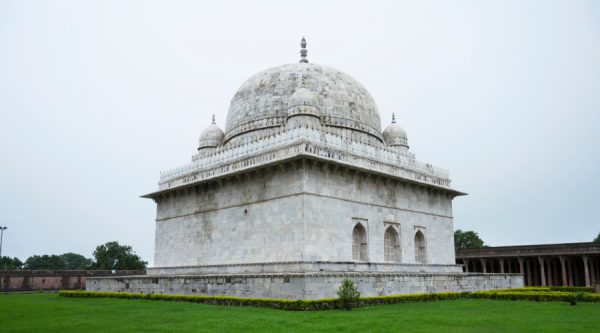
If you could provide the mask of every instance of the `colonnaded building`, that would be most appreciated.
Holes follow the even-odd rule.
[[[393,120],[382,132],[380,117],[375,102],[367,90],[351,76],[333,68],[307,62],[306,40],[302,39],[299,63],[283,65],[260,72],[243,83],[231,101],[224,132],[213,122],[201,133],[198,149],[190,164],[161,174],[158,191],[143,196],[155,200],[157,208],[154,268],[149,268],[147,276],[89,279],[87,290],[102,290],[301,299],[334,297],[342,279],[349,278],[355,281],[364,296],[419,292],[454,291],[517,287],[523,286],[522,274],[504,274],[462,273],[462,265],[456,265],[453,236],[452,200],[463,193],[452,188],[448,173],[429,164],[419,162],[409,148],[406,132]]]
[[[463,264],[464,272],[477,272],[490,273],[499,272],[518,273],[523,274],[525,286],[581,286],[590,287],[594,284],[596,289],[600,292],[600,243],[594,242],[580,243],[545,244],[489,247],[477,249],[456,249],[457,264]]]

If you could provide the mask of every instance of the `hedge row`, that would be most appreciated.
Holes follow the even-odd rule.
[[[66,297],[89,298],[110,298],[133,299],[139,299],[169,301],[176,301],[198,303],[216,305],[246,307],[261,307],[297,311],[318,310],[333,309],[339,307],[337,299],[299,300],[274,299],[264,298],[246,298],[227,296],[195,296],[189,295],[155,294],[134,293],[118,292],[101,292],[79,291],[59,291],[59,295]]]
[[[384,296],[365,297],[361,297],[356,304],[358,306],[364,306],[386,304],[391,304],[413,302],[421,302],[443,300],[450,300],[468,297],[468,292],[439,292],[437,293],[430,293],[408,294],[403,294]]]
[[[600,294],[588,293],[577,293],[557,291],[522,291],[513,289],[511,290],[478,291],[469,293],[468,297],[473,298],[498,299],[505,300],[518,300],[541,301],[569,301],[575,296],[577,300],[585,302],[600,302]]]
[[[538,286],[540,287],[528,287],[520,288],[506,289],[502,289],[502,291],[515,291],[519,292],[534,291],[548,291],[569,292],[578,292],[589,293],[593,292],[593,287],[587,287],[565,286],[550,286],[544,287]]]
[[[246,298],[227,296],[201,296],[183,295],[112,292],[72,291],[59,291],[59,295],[65,297],[90,298],[108,298],[137,299],[190,302],[214,305],[246,307],[261,307],[295,311],[305,311],[335,309],[341,308],[341,304],[336,298],[330,298],[314,300],[295,300],[260,298]],[[391,304],[411,302],[419,302],[456,299],[463,298],[476,298],[512,300],[549,301],[569,301],[575,293],[556,291],[534,291],[522,289],[512,289],[470,292],[449,292],[414,294],[404,294],[385,296],[363,297],[353,304],[356,307],[385,304]],[[576,295],[579,301],[590,302],[600,302],[600,294],[580,293]]]
[[[216,305],[262,307],[295,311],[309,311],[314,310],[337,309],[342,308],[340,302],[334,298],[329,298],[314,300],[293,300],[261,298],[246,298],[227,296],[198,296],[186,295],[154,294],[115,292],[70,291],[62,290],[59,295],[65,297],[90,298],[106,298],[139,299],[189,302]],[[439,300],[457,299],[465,296],[468,293],[452,292],[445,292],[443,293],[405,294],[386,296],[360,298],[353,306],[358,307],[380,304],[390,304],[412,302],[419,302]]]

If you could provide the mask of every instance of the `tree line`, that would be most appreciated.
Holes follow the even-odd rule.
[[[87,258],[80,254],[70,252],[59,255],[32,255],[23,262],[17,257],[12,258],[4,256],[0,259],[0,269],[13,270],[141,270],[146,268],[147,262],[142,260],[133,250],[131,246],[119,244],[116,240],[97,246],[93,254],[93,258]]]
[[[454,232],[455,249],[481,248],[488,247],[475,231],[464,231],[459,229]],[[600,243],[600,232],[592,242]]]

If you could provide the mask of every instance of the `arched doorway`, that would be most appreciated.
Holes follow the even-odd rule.
[[[391,226],[386,229],[384,236],[384,258],[386,262],[400,262],[400,245],[398,232]]]
[[[353,260],[358,261],[367,261],[367,237],[365,228],[359,223],[354,228],[352,234],[352,250]]]
[[[418,263],[422,264],[426,264],[426,244],[425,237],[421,231],[420,230],[416,232],[414,240],[415,248],[415,262]]]

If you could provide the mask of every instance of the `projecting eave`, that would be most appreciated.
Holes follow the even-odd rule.
[[[600,253],[600,243],[590,242],[582,243],[569,243],[547,244],[520,245],[489,247],[473,249],[456,249],[456,257],[461,259],[480,258],[492,258],[515,257],[536,257],[541,255],[546,256],[577,255],[594,255]]]
[[[143,198],[153,199],[169,193],[175,191],[190,189],[196,186],[203,184],[217,181],[218,182],[230,177],[234,177],[279,165],[302,160],[313,161],[335,165],[385,178],[393,179],[418,186],[420,186],[445,193],[449,195],[453,198],[460,196],[468,195],[469,194],[448,187],[403,177],[353,165],[337,160],[311,155],[300,154],[284,160],[280,160],[233,172],[212,177],[205,178],[179,185],[163,189],[140,196]],[[187,175],[183,177],[188,177],[192,175]]]
[[[208,183],[221,180],[237,175],[239,175],[273,166],[279,164],[289,161],[299,159],[296,157],[271,163],[259,165],[255,167],[248,168],[234,172],[224,174],[212,177],[206,178],[191,182],[163,189],[140,196],[142,198],[153,199],[161,195],[169,193],[173,191],[186,189],[194,187],[201,184]]]

